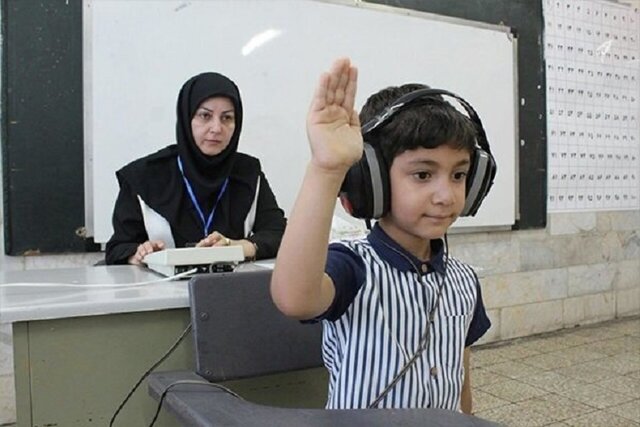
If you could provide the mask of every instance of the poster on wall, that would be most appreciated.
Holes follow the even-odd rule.
[[[631,6],[602,1],[544,0],[543,5],[545,25],[544,40],[547,88],[548,184],[548,212],[640,209],[640,10]]]

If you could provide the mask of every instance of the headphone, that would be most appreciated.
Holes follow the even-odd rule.
[[[349,169],[341,186],[339,197],[344,208],[352,216],[363,219],[378,219],[390,210],[390,185],[387,164],[379,148],[366,141],[371,132],[387,123],[399,112],[429,100],[443,101],[435,96],[445,95],[456,99],[464,109],[476,130],[475,148],[472,153],[470,169],[467,175],[465,205],[460,216],[472,216],[476,214],[493,183],[497,168],[495,160],[491,153],[485,131],[478,115],[471,105],[461,97],[446,90],[425,88],[413,91],[400,97],[375,117],[362,126],[361,131],[364,139],[363,154],[360,160]]]

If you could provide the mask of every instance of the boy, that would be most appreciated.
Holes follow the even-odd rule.
[[[330,374],[327,408],[336,409],[376,407],[389,408],[432,407],[471,412],[468,346],[486,332],[490,324],[483,307],[477,277],[470,267],[447,256],[442,238],[465,206],[465,182],[475,141],[475,131],[469,119],[438,97],[407,107],[368,136],[368,142],[378,145],[388,166],[390,186],[390,210],[382,216],[366,239],[327,245],[337,195],[349,168],[362,157],[363,149],[360,119],[365,123],[402,95],[426,86],[410,85],[382,90],[367,101],[359,118],[354,108],[358,72],[347,58],[336,60],[329,72],[322,75],[308,113],[307,130],[312,156],[280,247],[271,282],[271,292],[275,303],[284,314],[303,320],[323,321],[323,357]]]

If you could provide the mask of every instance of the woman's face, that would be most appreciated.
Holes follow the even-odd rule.
[[[191,128],[193,137],[196,145],[202,153],[208,156],[214,156],[219,154],[228,146],[235,129],[235,115],[233,103],[227,97],[212,97],[202,102],[195,112],[191,122]]]

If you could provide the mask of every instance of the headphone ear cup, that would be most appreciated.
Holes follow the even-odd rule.
[[[471,165],[467,176],[465,204],[460,216],[474,216],[477,212],[482,202],[488,193],[493,184],[497,168],[495,160],[490,152],[477,147],[472,155]]]
[[[342,184],[339,197],[344,208],[352,216],[363,219],[378,219],[388,212],[390,204],[390,195],[388,169],[381,153],[371,145],[365,142],[361,159],[349,169]]]

